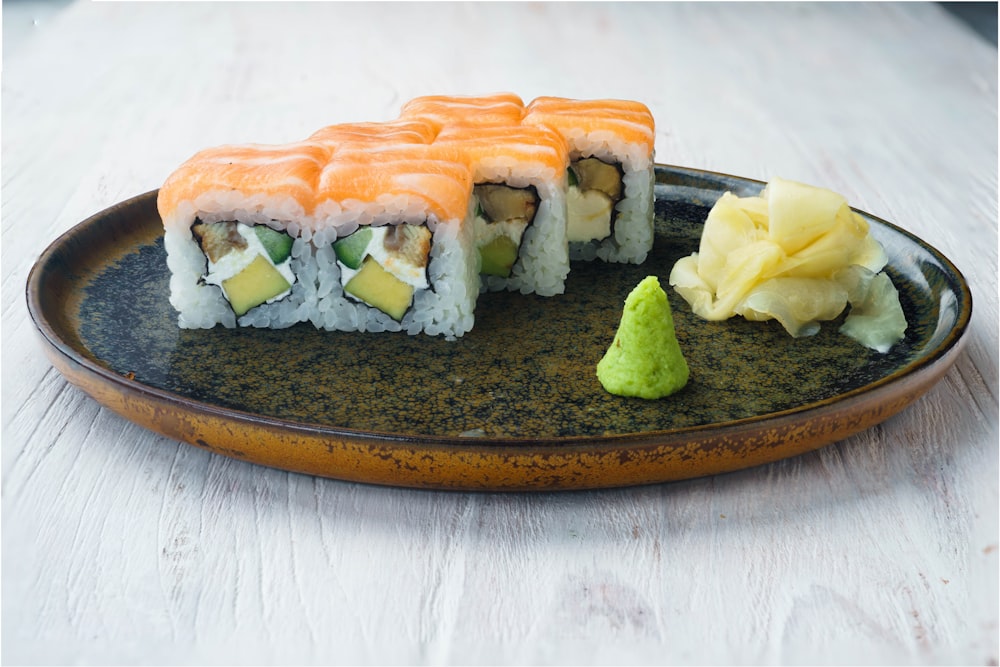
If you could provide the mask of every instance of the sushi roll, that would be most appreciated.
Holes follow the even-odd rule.
[[[178,312],[178,325],[183,328],[209,328],[217,325],[283,328],[304,320],[316,303],[314,289],[303,280],[305,244],[299,233],[309,222],[315,203],[315,186],[332,153],[330,146],[309,142],[284,145],[224,146],[201,151],[174,171],[159,190],[157,204],[164,226],[164,239],[170,276],[170,302]]]
[[[467,160],[473,176],[474,222],[476,248],[479,256],[482,291],[510,290],[549,296],[563,293],[565,281],[570,269],[566,236],[566,194],[568,155],[566,143],[559,134],[545,127],[516,124],[478,127],[457,125],[444,126],[431,146],[451,160]]]
[[[525,114],[525,107],[521,97],[511,93],[494,93],[494,94],[475,96],[458,96],[436,95],[413,98],[402,107],[399,118],[405,120],[419,120],[431,123],[439,131],[447,126],[456,125],[484,126],[489,125],[510,125],[519,123]]]
[[[163,223],[170,279],[170,299],[182,328],[210,328],[216,325],[282,328],[304,321],[329,330],[421,332],[455,338],[472,328],[479,286],[470,215],[471,176],[466,164],[429,158],[425,146],[392,147],[377,151],[310,141],[280,146],[228,146],[202,151],[173,172],[159,191],[157,204]]]
[[[559,132],[569,144],[570,161],[567,200],[567,232],[571,260],[599,260],[639,264],[644,261],[653,244],[654,121],[649,109],[641,103],[621,100],[575,100],[552,97],[538,97],[528,105],[523,120],[524,124],[547,126]]]
[[[479,289],[471,213],[472,179],[466,164],[438,158],[424,144],[363,149],[344,149],[336,153],[320,174],[317,188],[316,229],[308,233],[315,266],[318,301],[312,324],[328,330],[363,331],[402,331],[457,338],[472,328]]]

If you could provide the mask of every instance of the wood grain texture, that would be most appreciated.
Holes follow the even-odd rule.
[[[997,53],[932,4],[445,4],[75,3],[47,18],[5,58],[2,85],[2,548],[2,660],[12,664],[626,663],[997,664],[998,628]],[[63,380],[44,359],[23,301],[27,271],[44,247],[75,223],[117,201],[156,188],[175,166],[204,145],[298,140],[328,122],[393,118],[404,100],[420,94],[489,92],[509,89],[523,96],[619,97],[643,100],[657,117],[657,161],[760,178],[777,175],[838,189],[854,205],[906,228],[944,252],[965,273],[976,299],[966,352],[940,384],[911,408],[880,426],[815,453],[752,470],[676,484],[602,492],[524,495],[418,492],[334,482],[241,464],[149,433],[107,412]]]

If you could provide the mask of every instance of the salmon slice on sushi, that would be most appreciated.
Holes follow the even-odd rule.
[[[567,232],[571,260],[599,259],[610,262],[639,263],[644,261],[653,243],[654,120],[648,108],[639,102],[620,100],[576,100],[553,97],[538,97],[527,106],[524,124],[548,126],[559,132],[568,143],[570,155],[569,182],[567,197]]]
[[[334,148],[346,149],[347,148],[362,149],[369,147],[416,144],[428,144],[432,142],[437,132],[437,127],[429,121],[414,118],[380,122],[361,122],[337,124],[326,126],[314,132],[307,141],[327,144]]]
[[[413,98],[402,107],[399,118],[406,120],[421,120],[433,124],[438,131],[450,125],[467,125],[478,126],[519,124],[525,114],[525,107],[521,98],[513,93],[496,93],[487,95],[469,96],[432,95]]]

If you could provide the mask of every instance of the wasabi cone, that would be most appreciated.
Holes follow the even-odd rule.
[[[656,276],[649,276],[639,283],[626,299],[622,317],[614,339],[607,352],[597,365],[597,377],[607,392],[617,395],[654,399],[669,396],[685,386],[689,376],[689,368],[676,339],[672,315],[667,297]]]

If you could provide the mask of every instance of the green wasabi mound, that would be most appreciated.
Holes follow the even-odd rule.
[[[685,386],[689,376],[689,368],[677,342],[671,311],[667,297],[655,275],[643,279],[627,297],[618,330],[607,352],[597,365],[597,376],[606,391],[616,395],[655,399],[669,396]]]

